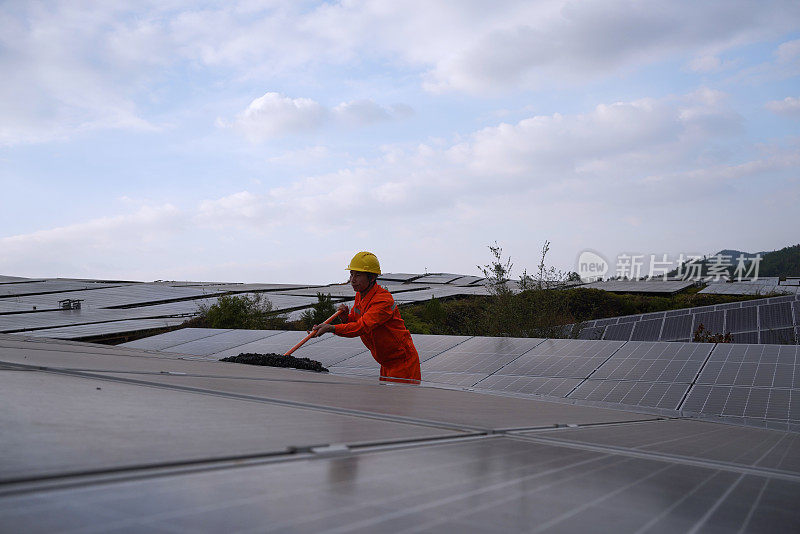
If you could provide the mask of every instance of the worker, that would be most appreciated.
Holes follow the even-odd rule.
[[[332,325],[328,324],[314,325],[313,329],[319,335],[330,332],[343,337],[360,337],[375,359],[380,365],[380,380],[409,383],[419,383],[421,376],[419,357],[409,332],[406,328],[392,296],[387,290],[378,285],[376,281],[381,272],[378,258],[371,252],[362,251],[355,255],[347,268],[350,272],[349,282],[356,293],[352,311],[344,304],[339,305],[340,317],[344,317],[343,324]]]

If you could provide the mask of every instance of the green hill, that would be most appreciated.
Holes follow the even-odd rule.
[[[730,258],[731,266],[726,269],[730,277],[734,277],[738,259],[742,255],[751,261],[757,254],[761,256],[758,273],[758,277],[795,277],[800,276],[800,244],[789,246],[776,251],[751,253],[730,249],[721,250],[717,254],[703,259],[698,262],[702,265],[702,273],[705,277],[709,271],[708,266],[713,263],[714,256],[726,256]],[[667,274],[671,276],[678,276],[678,268]],[[747,271],[750,267],[750,261],[746,262]]]

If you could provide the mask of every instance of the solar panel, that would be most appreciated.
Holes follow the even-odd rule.
[[[774,344],[793,345],[798,344],[794,334],[794,329],[790,327],[791,328],[784,328],[764,330],[759,330],[759,343],[764,344]]]
[[[123,334],[175,326],[184,322],[184,318],[161,318],[157,319],[140,319],[81,325],[39,330],[29,332],[25,335],[33,337],[44,337],[60,339],[73,339],[86,338],[116,334]]]
[[[644,342],[630,341],[611,356],[590,378],[595,379],[630,380],[638,381],[691,383],[694,379],[714,346],[713,344],[652,342]]]
[[[644,320],[644,319],[635,323],[633,332],[631,336],[631,340],[642,341],[655,341],[659,340],[661,331],[665,319],[654,319]]]
[[[789,302],[783,302],[758,307],[760,329],[764,330],[771,329],[785,328],[793,326],[792,307]]]
[[[52,293],[76,290],[90,290],[123,285],[118,283],[108,283],[88,281],[64,280],[52,279],[50,280],[44,280],[16,283],[0,284],[0,297],[11,297],[23,295],[32,295],[46,293]]]
[[[773,284],[743,283],[734,282],[730,283],[712,283],[698,293],[702,294],[716,294],[739,295],[766,295],[776,293],[797,293],[797,287],[785,286]]]
[[[668,281],[656,281],[620,280],[613,280],[609,281],[595,282],[584,285],[583,287],[613,292],[652,293],[673,294],[685,289],[694,285],[694,282],[690,280]]]
[[[414,281],[420,283],[443,284],[447,284],[462,277],[461,275],[448,273],[438,273],[432,274],[425,275]]]
[[[668,312],[664,322],[661,337],[661,341],[672,341],[691,338],[692,334],[692,324],[693,316],[684,314],[685,315],[670,316]]]
[[[553,378],[526,376],[513,376],[494,374],[483,379],[474,386],[477,388],[514,393],[530,394],[559,397],[564,397],[580,383],[582,379],[564,378]]]
[[[692,333],[697,332],[700,326],[703,325],[705,329],[705,332],[713,334],[725,334],[725,311],[714,311],[712,312],[703,312],[693,314],[694,318],[692,329]]]
[[[619,323],[618,322],[618,318],[617,317],[614,317],[610,318],[599,319],[595,322],[595,326],[606,326]]]
[[[450,282],[450,284],[454,285],[463,286],[469,285],[476,284],[480,282],[486,278],[475,276],[462,276]]]
[[[393,281],[406,282],[424,275],[421,274],[400,273],[383,273],[377,278],[380,280],[389,280]]]
[[[543,341],[527,352],[497,371],[495,375],[504,375],[530,377],[569,378],[586,378],[593,372],[612,354],[621,346],[622,342],[595,341],[571,339],[549,339]]]
[[[314,297],[318,294],[329,295],[333,298],[339,297],[350,298],[354,298],[355,292],[349,284],[339,284],[334,285],[306,288],[301,288],[285,290],[269,294],[280,294]]]
[[[628,448],[640,451],[650,451],[687,458],[732,464],[744,467],[779,469],[800,475],[800,464],[796,461],[786,461],[791,457],[800,458],[800,440],[790,438],[783,432],[690,420],[672,419],[637,423],[635,432],[621,433],[616,426],[604,426],[525,432],[520,433],[540,438],[546,437],[558,442],[566,442]]]
[[[118,346],[147,350],[161,350],[201,338],[215,335],[219,333],[229,331],[228,329],[183,328],[177,330],[121,344]]]
[[[691,309],[689,308],[684,308],[682,309],[672,310],[665,312],[665,317],[670,318],[668,317],[673,317],[686,315],[691,313]]]
[[[776,389],[728,386],[694,385],[681,408],[684,413],[692,414],[697,413],[735,419],[746,424],[780,423],[780,425],[768,425],[777,428],[790,428],[790,424],[796,427],[800,421],[800,389]]]
[[[235,330],[228,330],[170,347],[170,352],[200,356],[206,356],[217,353],[247,344],[254,341],[267,338],[278,334],[282,331],[254,330],[249,330],[237,329]]]
[[[306,336],[306,332],[302,331],[284,331],[274,334],[275,331],[265,331],[265,337],[245,344],[233,347],[208,355],[208,359],[219,359],[230,356],[235,356],[241,353],[272,353],[283,354]]]
[[[624,324],[610,325],[605,329],[604,340],[614,340],[627,341],[631,336],[634,323],[622,323]]]
[[[423,370],[422,375],[422,381],[464,387],[471,387],[487,376],[483,373],[469,373],[453,372],[431,371]]]
[[[800,363],[797,346],[759,345],[717,344],[697,380],[697,384],[744,386],[765,386],[785,388],[800,387],[800,382],[792,383],[795,376],[800,377]]]
[[[725,331],[734,333],[752,331],[758,328],[758,307],[748,307],[746,308],[728,309],[726,312],[726,326]]]
[[[602,380],[590,379],[585,381],[570,394],[567,398],[606,403],[614,403],[673,410],[677,409],[688,388],[688,384],[656,382]]]
[[[462,343],[472,336],[448,336],[436,335],[412,334],[412,339],[421,361],[423,362]]]
[[[741,344],[757,344],[759,340],[759,331],[753,331],[751,332],[745,332],[733,333],[731,337],[732,339],[732,343]]]
[[[525,338],[485,337],[474,337],[445,352],[434,357],[427,361],[424,371],[438,371],[468,373],[480,373],[491,374],[543,341],[541,339]]]
[[[371,366],[377,368],[378,365],[372,357],[360,338],[349,338],[339,337],[332,335],[325,335],[316,340],[312,340],[304,345],[292,355],[299,358],[308,358],[319,361],[326,367],[340,363],[353,357],[362,354],[369,357],[371,361]]]
[[[595,326],[593,327],[586,327],[581,329],[578,335],[578,339],[597,340],[601,340],[605,331],[605,327],[599,326]]]

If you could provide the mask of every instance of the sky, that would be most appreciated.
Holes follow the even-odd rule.
[[[376,253],[385,272],[444,272],[475,274],[491,260],[488,247],[496,242],[513,261],[512,275],[537,269],[544,241],[551,243],[546,263],[565,271],[575,270],[580,253],[591,250],[614,265],[621,255],[695,255],[733,249],[757,253],[800,243],[800,3],[796,1],[556,1],[394,0],[323,2],[268,0],[3,1],[0,9],[0,274],[39,277],[298,283],[341,283],[351,256],[362,249]]]

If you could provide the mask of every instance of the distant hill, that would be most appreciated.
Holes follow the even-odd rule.
[[[795,277],[800,276],[800,244],[786,247],[778,251],[763,253],[759,271],[759,276],[779,276],[783,277],[790,276]]]
[[[775,251],[768,252],[764,251],[756,253],[751,253],[730,249],[725,249],[712,256],[730,256],[733,266],[727,269],[729,276],[733,276],[739,256],[744,255],[746,259],[753,259],[757,254],[761,256],[758,274],[759,277],[796,277],[800,276],[800,244],[798,244]],[[703,276],[707,274],[708,259],[704,259],[699,262],[702,266],[702,270]],[[678,269],[667,274],[670,276],[677,276]]]

